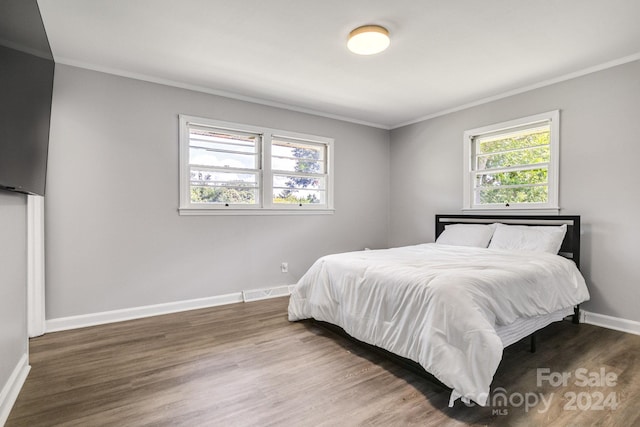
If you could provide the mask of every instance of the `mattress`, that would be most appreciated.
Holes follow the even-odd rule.
[[[527,318],[519,318],[509,325],[496,327],[496,333],[501,340],[504,348],[511,345],[530,335],[534,332],[543,328],[554,322],[559,321],[568,316],[573,314],[573,308],[568,307],[549,314]]]

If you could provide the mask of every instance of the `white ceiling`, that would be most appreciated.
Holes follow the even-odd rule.
[[[391,128],[468,105],[626,61],[640,59],[640,0],[191,0],[38,0],[53,55],[57,62],[180,86],[387,128]],[[374,23],[388,27],[392,40],[389,49],[375,56],[357,56],[346,49],[347,34],[357,26]]]

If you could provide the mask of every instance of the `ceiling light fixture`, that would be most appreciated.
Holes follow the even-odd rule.
[[[354,53],[362,55],[369,55],[376,54],[383,51],[389,46],[390,42],[389,34],[388,30],[383,27],[376,25],[367,25],[356,28],[350,33],[347,45],[348,49]]]

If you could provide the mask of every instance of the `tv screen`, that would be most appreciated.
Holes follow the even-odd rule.
[[[37,5],[36,0],[3,0],[0,17],[0,188],[32,194],[45,195],[45,187],[53,79],[55,67]]]

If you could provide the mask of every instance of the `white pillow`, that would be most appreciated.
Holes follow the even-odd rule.
[[[559,226],[525,226],[507,225],[498,223],[488,248],[542,252],[557,254],[562,244],[567,228],[566,224]]]
[[[495,224],[486,225],[482,224],[451,224],[445,226],[445,229],[436,240],[436,243],[441,244],[460,246],[469,246],[486,248],[489,244],[495,228]]]

